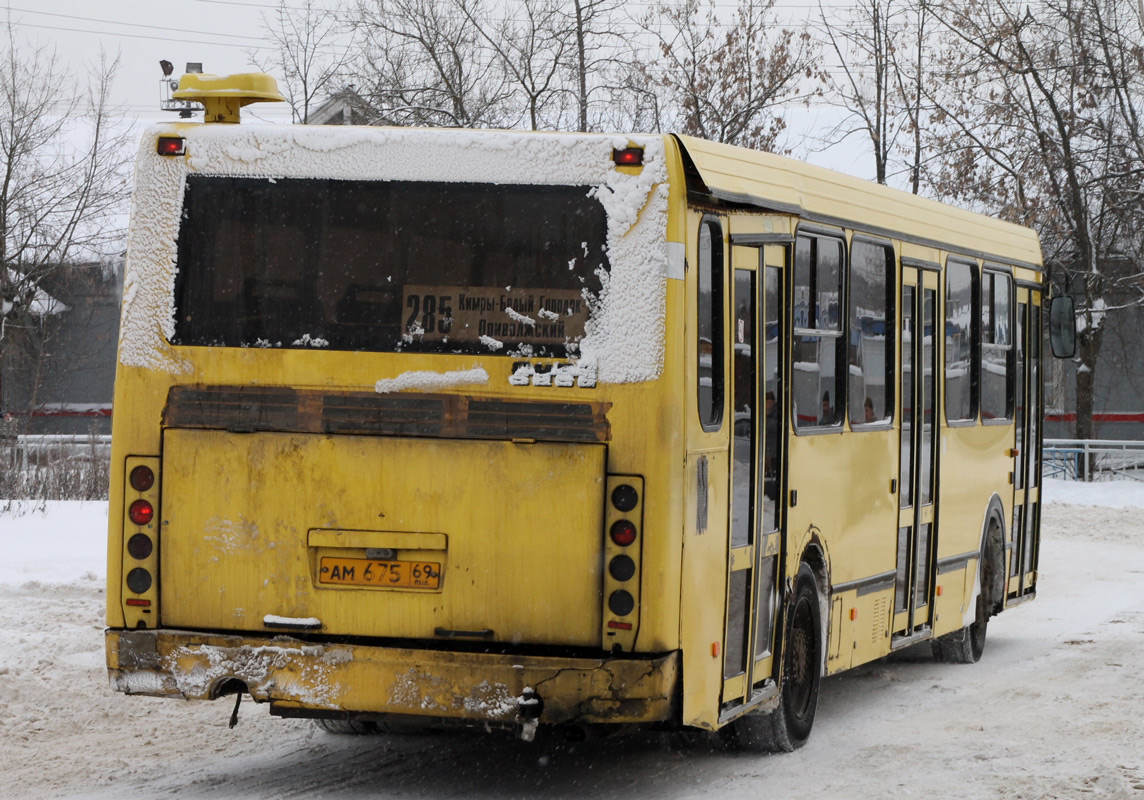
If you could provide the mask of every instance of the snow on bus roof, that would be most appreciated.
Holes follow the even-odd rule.
[[[658,136],[304,126],[242,126],[167,124],[150,127],[143,136],[136,167],[120,338],[120,359],[123,364],[172,372],[186,372],[190,367],[168,343],[174,332],[173,288],[177,267],[177,237],[187,174],[274,178],[300,178],[590,186],[590,194],[601,202],[608,219],[607,245],[611,272],[602,277],[604,287],[587,325],[577,365],[596,369],[599,381],[615,383],[647,381],[658,377],[662,368],[667,264],[666,230],[668,193],[664,141]],[[612,149],[633,144],[644,147],[644,168],[637,174],[620,173],[612,161]],[[187,141],[187,159],[157,155],[155,140],[158,135],[183,135]]]

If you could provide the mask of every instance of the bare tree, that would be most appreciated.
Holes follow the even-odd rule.
[[[926,83],[930,44],[927,20],[927,0],[860,0],[841,14],[837,8],[827,9],[819,0],[819,24],[826,43],[839,63],[829,74],[828,101],[846,110],[846,117],[823,137],[830,146],[857,135],[869,140],[876,181],[886,185],[892,173],[901,167],[909,174],[909,190],[918,195],[921,186],[923,119],[923,87]]]
[[[1012,220],[1038,228],[1049,268],[1079,297],[1079,355],[1076,373],[1077,437],[1091,438],[1096,369],[1107,318],[1125,305],[1112,302],[1117,287],[1144,279],[1144,254],[1140,232],[1144,227],[1144,156],[1139,115],[1144,105],[1144,52],[1133,23],[1139,20],[1131,0],[1043,0],[1035,4],[1006,0],[933,0],[930,8],[950,39],[939,61],[943,91],[930,96],[935,109],[930,128],[932,150],[942,157],[934,188],[960,201],[991,209]]]
[[[340,45],[341,31],[335,15],[310,0],[300,0],[301,5],[288,4],[286,0],[281,0],[274,12],[261,14],[264,36],[275,48],[268,56],[256,51],[249,52],[250,60],[262,71],[274,74],[279,80],[279,85],[291,108],[294,122],[308,123],[310,113],[320,99],[337,86],[337,80],[351,49],[349,45]]]
[[[362,53],[352,66],[359,85],[359,93],[373,105],[376,122],[384,124],[467,127],[509,127],[520,111],[510,104],[514,90],[499,58],[453,0],[359,0],[347,16],[362,45]],[[474,16],[483,16],[478,0],[470,0],[469,9]]]
[[[511,79],[523,101],[531,130],[559,127],[560,118],[559,108],[562,89],[559,76],[572,48],[572,32],[564,25],[559,0],[521,0],[518,7],[503,7],[497,17],[480,16],[482,7],[467,0],[455,0],[457,6],[500,61],[502,69]]]
[[[874,159],[876,181],[886,184],[891,156],[895,152],[898,135],[908,123],[908,117],[902,113],[904,104],[897,92],[899,84],[894,73],[896,42],[901,27],[895,18],[902,15],[904,9],[894,6],[893,0],[860,0],[840,18],[826,12],[820,1],[819,10],[820,25],[828,44],[838,61],[837,71],[830,75],[831,97],[848,112],[847,118],[826,137],[832,145],[858,133],[869,140]]]
[[[115,127],[108,98],[116,63],[103,60],[86,86],[75,81],[54,50],[18,39],[9,23],[0,46],[0,375],[13,359],[39,357],[44,321],[60,309],[41,285],[49,276],[75,262],[104,260],[122,247],[124,209],[127,193],[127,133]],[[32,403],[36,400],[33,374]]]
[[[769,150],[775,149],[786,124],[780,110],[785,105],[805,99],[819,91],[818,83],[826,78],[819,67],[818,52],[807,30],[776,29],[769,17],[775,0],[746,0],[738,6],[730,26],[721,24],[713,4],[697,0],[681,0],[658,7],[642,24],[654,37],[661,59],[657,65],[644,68],[650,80],[660,83],[679,110],[677,119],[669,121],[684,132],[716,141]]]
[[[929,59],[930,37],[928,10],[928,0],[913,0],[912,14],[913,18],[910,53],[913,59],[895,58],[894,74],[899,96],[903,99],[910,133],[910,144],[906,160],[909,166],[910,180],[910,191],[919,195],[921,187],[923,160],[923,107],[924,87],[928,84],[927,63]]]
[[[620,5],[619,0],[563,0],[562,6],[566,29],[570,30],[573,46],[568,67],[578,115],[577,130],[584,131],[598,129],[598,119],[593,119],[593,95],[602,95],[604,105],[610,105],[622,93],[620,85],[610,77],[613,73],[622,72],[627,63],[619,54],[628,48],[618,30],[616,14]],[[610,110],[605,108],[600,116],[607,117]]]

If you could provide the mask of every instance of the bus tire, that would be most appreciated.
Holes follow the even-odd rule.
[[[982,563],[981,590],[977,597],[974,621],[969,625],[931,641],[931,646],[934,659],[940,662],[963,664],[977,663],[981,659],[985,647],[989,618],[996,612],[1004,585],[998,586],[998,578],[1003,578],[1000,524],[995,518],[990,523]]]
[[[371,735],[379,733],[379,727],[373,722],[350,719],[315,719],[314,724],[325,733],[336,735]]]
[[[983,596],[978,597],[975,622],[958,630],[940,637],[931,642],[932,653],[935,661],[949,663],[966,664],[975,663],[980,660],[984,650],[988,621],[987,612],[983,617]]]
[[[728,731],[730,740],[735,746],[745,749],[773,752],[791,752],[803,746],[810,737],[818,701],[822,671],[823,630],[819,595],[812,569],[805,563],[800,567],[789,612],[784,651],[784,665],[780,695],[774,708],[764,713],[748,714],[736,720]]]

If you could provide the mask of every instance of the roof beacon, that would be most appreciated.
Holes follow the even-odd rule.
[[[205,109],[204,123],[238,123],[240,119],[240,108],[255,102],[284,101],[284,97],[279,93],[276,81],[272,76],[262,73],[247,73],[223,76],[189,72],[180,78],[177,90],[170,95],[173,100],[198,103]]]

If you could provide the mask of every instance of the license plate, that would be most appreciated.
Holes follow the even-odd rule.
[[[440,563],[434,562],[390,560],[376,560],[356,558],[324,557],[320,559],[318,580],[321,584],[434,590],[439,588],[441,572]]]

